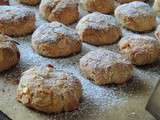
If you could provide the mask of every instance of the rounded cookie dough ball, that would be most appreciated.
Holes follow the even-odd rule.
[[[156,25],[157,25],[156,18],[155,14],[152,8],[147,4],[143,2],[138,1],[134,1],[136,2],[133,2],[121,5],[120,6],[116,8],[115,13],[115,15],[117,19],[122,25],[123,26],[133,31],[138,32],[147,32],[152,30],[155,29]]]
[[[17,0],[18,2],[23,4],[30,5],[36,5],[40,3],[40,0]]]
[[[17,91],[17,100],[19,101],[26,106],[37,110],[43,112],[50,113],[54,113],[66,111],[72,111],[78,108],[79,106],[79,102],[82,95],[82,87],[80,81],[75,77],[73,75],[62,70],[58,70],[54,69],[50,64],[48,67],[40,66],[42,67],[35,67],[28,70],[24,72],[20,80],[20,82]]]
[[[33,32],[35,28],[35,15],[33,11],[32,11],[27,8],[15,6],[0,6],[0,33],[5,34],[11,36],[16,36],[14,37],[21,36],[22,36]]]
[[[77,32],[74,30],[58,22],[53,22],[51,23],[47,23],[42,25],[33,33],[32,38],[32,46],[35,51],[41,55],[49,57],[65,57],[74,54],[79,53],[81,50],[81,46],[82,44],[79,36]]]
[[[93,45],[104,45],[111,44],[115,42],[120,38],[122,34],[117,22],[115,18],[109,15],[105,15],[98,12],[93,12],[95,13],[92,13],[83,17],[79,22],[76,27],[76,29],[80,36],[82,41]]]
[[[114,0],[84,0],[83,2],[85,9],[89,12],[97,12],[95,11],[107,14],[108,13],[112,13],[114,10],[114,6],[115,8],[114,4]]]
[[[17,49],[16,44],[13,40],[13,39],[7,36],[0,34],[0,72],[5,71],[3,70],[7,70],[13,66],[15,66],[17,63],[18,65],[18,63],[20,59],[20,54],[18,48]]]
[[[152,63],[158,59],[159,55],[158,56],[159,50],[159,44],[157,40],[149,36],[135,35],[129,35],[124,37],[120,40],[119,45],[120,51],[130,59],[133,64],[138,65],[144,65]]]
[[[51,22],[52,21],[57,21],[67,25],[71,24],[75,22],[79,19],[79,15],[78,4],[75,0],[42,0],[39,8],[40,13],[43,18]]]
[[[107,50],[101,49],[97,49],[99,50],[92,51],[88,53],[80,59],[80,69],[83,74],[88,78],[92,80],[97,84],[99,85],[112,84],[112,83],[119,84],[125,83],[127,81],[132,77],[133,71],[133,67],[131,63],[126,59],[121,56],[120,54]]]

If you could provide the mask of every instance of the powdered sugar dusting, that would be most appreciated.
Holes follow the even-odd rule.
[[[141,47],[142,48],[146,46],[146,45],[153,46],[156,48],[158,48],[159,44],[159,43],[155,38],[148,36],[145,35],[143,36],[135,34],[136,35],[130,36],[129,35],[124,37],[121,39],[119,44],[125,43],[129,42],[127,43],[131,43],[129,44],[132,45],[136,47]]]
[[[0,6],[0,21],[8,22],[7,21],[9,22],[14,21],[21,19],[25,19],[23,18],[26,17],[34,16],[34,12],[29,9],[22,7],[10,6],[12,7],[8,6]]]
[[[14,120],[37,120],[35,119],[42,120],[107,120],[156,120],[151,116],[145,112],[145,106],[152,91],[157,81],[159,80],[160,76],[159,66],[159,62],[151,65],[138,68],[135,69],[135,75],[132,81],[124,85],[117,86],[115,85],[109,85],[100,87],[94,84],[90,81],[82,76],[79,70],[79,59],[87,53],[92,50],[98,49],[98,47],[92,46],[87,44],[83,44],[83,48],[81,53],[75,56],[70,57],[61,59],[51,59],[43,57],[34,52],[31,47],[31,36],[25,36],[27,37],[17,38],[17,39],[20,44],[19,48],[21,53],[21,59],[20,64],[13,68],[8,71],[4,72],[0,74],[0,109],[8,115]],[[27,108],[17,102],[15,98],[18,81],[22,73],[23,72],[31,67],[36,66],[45,65],[47,64],[52,64],[55,68],[59,69],[63,69],[68,72],[72,73],[80,79],[83,86],[83,92],[84,90],[83,97],[79,109],[72,112],[68,112],[57,114],[49,114],[51,115],[41,113]],[[38,11],[38,7],[27,6],[28,8],[34,10],[36,13],[37,19],[37,23],[36,21],[37,26],[41,25],[47,21],[40,19]],[[112,45],[105,46],[101,47],[109,50],[118,51],[118,48],[116,44]],[[123,29],[124,33],[132,35],[133,33],[127,31]],[[153,36],[153,33],[148,34]],[[11,0],[14,1],[15,6],[15,0]]]
[[[113,16],[109,15],[106,15],[98,12],[94,12],[94,13],[89,14],[85,16],[81,19],[77,25],[76,29],[79,31],[81,31],[87,28],[96,29],[96,30],[100,30],[105,28],[105,29],[109,28],[108,29],[112,27],[118,27],[118,24],[116,20]]]
[[[154,16],[155,14],[152,8],[147,4],[143,2],[138,1],[134,1],[136,2],[127,3],[120,6],[116,8],[115,13],[117,13],[121,14],[125,16],[131,17],[138,16]]]
[[[66,8],[67,7],[77,7],[77,6],[79,2],[78,0],[42,0],[41,5],[43,5],[41,6],[46,5],[52,9],[52,12],[58,12],[59,10],[59,12]]]
[[[58,22],[53,22],[51,23],[46,23],[42,25],[33,33],[32,40],[37,41],[39,43],[52,42],[50,43],[58,42],[56,41],[60,39],[59,38],[63,36],[68,37],[73,40],[80,40],[80,38],[77,32],[74,30]]]

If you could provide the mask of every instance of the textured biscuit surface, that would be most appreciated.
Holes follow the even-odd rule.
[[[58,22],[53,22],[51,23],[47,23],[42,25],[33,33],[32,38],[32,45],[34,50],[38,53],[44,56],[51,57],[65,57],[74,54],[79,53],[81,49],[81,41],[79,36],[77,32],[74,30]]]
[[[14,43],[13,39],[7,36],[3,35],[0,34],[0,72],[5,71],[3,70],[7,70],[18,63],[20,59],[20,54],[18,48],[17,48],[15,43]]]
[[[57,70],[53,68],[51,67],[53,66],[42,66],[38,67],[34,67],[24,72],[21,78],[17,91],[17,100],[29,107],[40,111],[43,112],[50,113],[67,111],[71,111],[77,109],[79,105],[79,101],[82,95],[82,87],[80,81],[75,77],[69,73],[65,72],[62,70]]]
[[[76,29],[80,36],[82,41],[86,42],[90,44],[97,45],[102,45],[111,44],[115,42],[120,38],[122,33],[121,32],[120,27],[119,27],[117,22],[115,18],[110,15],[106,15],[98,12],[94,12],[94,13],[89,14],[83,17],[79,22],[76,27]]]
[[[127,81],[132,77],[133,71],[133,67],[131,63],[126,59],[121,56],[120,54],[107,50],[101,49],[99,49],[95,51],[92,51],[88,53],[80,59],[80,69],[83,74],[88,78],[92,80],[97,84],[99,85],[112,84],[112,83],[119,84],[125,83]]]
[[[27,8],[15,6],[0,6],[0,33],[1,33],[11,36],[21,36],[25,35],[34,31],[35,27],[35,16],[34,12],[30,10]]]
[[[159,55],[158,56],[159,50],[160,45],[158,41],[159,40],[157,40],[153,38],[148,36],[134,35],[129,35],[131,36],[126,36],[121,39],[119,43],[119,47],[122,53],[126,55],[131,61],[133,64],[138,65],[143,65],[152,63],[158,59]]]
[[[114,10],[114,0],[84,0],[83,2],[85,9],[89,12],[97,12],[95,11],[107,14],[108,13],[112,13]]]
[[[76,0],[42,0],[39,8],[40,13],[43,18],[51,22],[52,21],[57,21],[67,25],[71,24],[75,22],[79,19],[79,15],[78,4]]]
[[[155,13],[151,7],[147,4],[143,2],[138,1],[134,1],[136,2],[133,2],[121,5],[120,6],[116,8],[115,13],[115,15],[118,20],[122,25],[123,26],[133,31],[140,32],[147,32],[153,30],[156,26],[157,25]]]

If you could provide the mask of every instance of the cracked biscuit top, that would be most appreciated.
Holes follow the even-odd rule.
[[[73,40],[79,41],[80,39],[78,33],[72,29],[58,22],[51,22],[53,23],[48,23],[44,24],[37,29],[34,33],[32,37],[33,41],[36,43],[54,43],[59,42],[57,41],[62,39],[60,38],[67,37]]]
[[[79,107],[79,100],[82,95],[82,87],[80,81],[75,77],[73,75],[62,70],[58,70],[53,67],[50,65],[48,66],[44,66],[34,67],[24,72],[21,78],[20,83],[17,90],[17,100],[21,102],[27,106],[38,110],[44,112],[50,113],[54,112],[71,111]]]

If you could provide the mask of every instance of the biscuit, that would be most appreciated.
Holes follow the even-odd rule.
[[[40,0],[18,0],[18,2],[23,4],[30,5],[36,5],[40,3]]]
[[[109,13],[113,13],[115,5],[114,7],[114,0],[84,0],[83,2],[85,9],[89,12],[99,12],[107,14]]]
[[[139,65],[143,65],[150,64],[156,61],[157,59],[158,61],[159,54],[158,56],[159,50],[159,45],[160,45],[157,40],[149,36],[135,35],[129,35],[124,37],[120,40],[119,45],[119,46],[121,53],[122,53],[128,57],[128,59],[133,63],[131,64]]]
[[[17,65],[20,59],[20,53],[17,47],[16,46],[16,45],[12,38],[9,37],[5,35],[0,34],[0,72],[5,71],[3,70],[7,70],[12,67],[16,65],[16,63]]]
[[[67,25],[74,23],[79,19],[79,15],[78,4],[75,0],[42,0],[39,8],[39,11],[42,17],[47,20],[51,22],[52,21],[57,21]]]
[[[97,49],[99,50],[92,51],[88,53],[80,59],[80,69],[83,74],[89,79],[94,81],[95,83],[99,85],[112,84],[112,83],[116,84],[120,84],[124,83],[130,79],[132,77],[133,73],[133,68],[132,64],[128,60],[124,58],[119,54],[108,50],[102,49]]]
[[[94,13],[89,14],[83,17],[79,22],[76,27],[76,29],[79,34],[82,41],[90,44],[99,46],[100,45],[104,45],[111,44],[117,41],[118,41],[122,34],[117,22],[115,18],[110,15],[106,15],[98,12],[94,12]]]
[[[17,91],[17,100],[26,106],[37,110],[42,112],[49,113],[54,113],[66,111],[72,111],[78,108],[79,107],[80,99],[82,95],[82,86],[79,80],[74,76],[73,75],[62,70],[57,70],[50,65],[46,66],[34,67],[24,72],[20,80],[20,82]]]
[[[7,35],[16,37],[25,35],[33,32],[35,28],[35,16],[34,12],[28,9],[28,8],[13,6],[0,6],[0,33],[5,34]]]
[[[81,46],[82,44],[79,36],[77,32],[74,30],[58,22],[53,22],[51,23],[47,23],[42,25],[33,33],[32,38],[32,46],[35,51],[41,55],[48,57],[65,57],[74,54],[79,53],[81,50]]]
[[[115,11],[115,15],[117,19],[121,24],[124,28],[125,27],[130,30],[137,32],[147,32],[152,30],[155,29],[156,25],[157,25],[155,12],[153,10],[149,5],[143,2],[137,1],[129,3],[128,3],[118,6]]]

